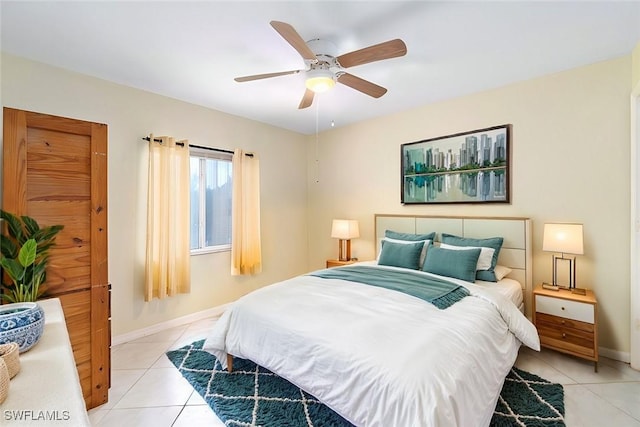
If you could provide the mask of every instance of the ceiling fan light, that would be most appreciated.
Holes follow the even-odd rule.
[[[308,89],[316,93],[320,93],[325,92],[329,90],[335,86],[335,81],[333,78],[333,74],[331,71],[318,69],[319,70],[311,70],[307,72],[307,78],[305,84]]]

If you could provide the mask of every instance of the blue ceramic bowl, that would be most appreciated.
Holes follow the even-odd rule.
[[[45,317],[44,312],[40,305],[34,302],[23,302],[0,305],[0,344],[12,342],[18,343],[20,353],[27,351],[37,343],[41,336],[44,328]]]

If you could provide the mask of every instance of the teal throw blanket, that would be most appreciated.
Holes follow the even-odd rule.
[[[414,296],[430,303],[440,309],[445,309],[466,296],[470,295],[469,291],[464,287],[445,280],[431,277],[412,271],[391,270],[369,266],[357,266],[353,265],[336,268],[319,270],[308,275],[317,277],[339,279],[367,284],[397,291]]]

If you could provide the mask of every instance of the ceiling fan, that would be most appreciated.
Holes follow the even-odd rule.
[[[308,107],[312,104],[315,93],[323,92],[332,88],[336,81],[375,98],[379,98],[386,93],[387,89],[371,82],[345,72],[344,69],[377,61],[403,56],[407,53],[405,42],[399,39],[395,39],[337,56],[335,56],[335,46],[327,41],[316,39],[305,42],[293,27],[289,24],[277,21],[271,21],[270,25],[301,55],[305,62],[306,68],[301,70],[295,70],[238,77],[233,80],[240,82],[244,82],[304,72],[306,76],[306,89],[298,108],[303,109]]]

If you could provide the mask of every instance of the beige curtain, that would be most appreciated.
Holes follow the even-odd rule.
[[[231,275],[244,275],[260,273],[262,269],[260,229],[260,191],[259,162],[256,155],[247,155],[243,150],[235,149],[232,165],[233,173],[232,228],[231,256],[232,260]]]
[[[190,291],[190,247],[189,238],[190,212],[189,195],[190,189],[189,154],[188,141],[180,141],[183,145],[177,145],[173,137],[155,137],[151,134],[149,145],[149,179],[145,278],[145,300],[149,301],[155,298],[162,298]]]

